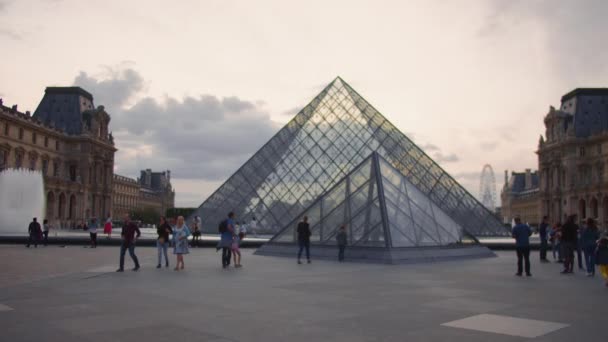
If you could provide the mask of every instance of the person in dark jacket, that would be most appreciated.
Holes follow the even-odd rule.
[[[160,223],[157,229],[157,241],[158,261],[157,268],[161,268],[162,259],[162,255],[164,254],[165,262],[165,267],[168,268],[169,266],[169,261],[167,253],[168,248],[169,244],[169,235],[172,234],[172,227],[169,225],[164,216],[160,216]]]
[[[344,260],[344,254],[347,243],[347,239],[346,226],[342,225],[339,230],[336,236],[336,238],[339,250],[338,258],[339,262],[343,262]]]
[[[310,227],[308,223],[308,220],[307,216],[304,216],[302,221],[298,223],[297,230],[297,236],[299,248],[298,257],[298,264],[302,264],[301,261],[301,256],[304,249],[306,250],[307,263],[311,264],[310,253],[310,238],[311,234]]]
[[[595,222],[594,218],[587,218],[586,225],[580,234],[581,238],[579,242],[583,251],[584,255],[586,268],[587,272],[587,276],[595,276],[595,256],[596,252],[597,242],[600,236],[599,231]]]
[[[232,249],[232,245],[235,235],[235,221],[234,223],[235,215],[234,211],[228,213],[228,218],[221,223],[220,238],[216,250],[222,249],[222,266],[225,270],[230,266],[231,260]]]
[[[525,264],[525,268],[526,276],[531,277],[530,268],[530,263],[529,259],[530,251],[529,237],[532,235],[532,231],[530,227],[526,224],[522,224],[520,217],[514,217],[515,225],[512,230],[512,236],[516,241],[517,265],[517,276],[522,276],[522,260]]]
[[[40,238],[42,232],[41,227],[36,217],[34,217],[32,222],[29,224],[28,229],[29,238],[26,246],[28,249],[33,242],[34,245],[36,249],[37,247],[38,241]]]
[[[129,254],[135,265],[132,271],[137,271],[141,268],[137,257],[134,252],[135,248],[135,243],[136,239],[140,237],[141,233],[138,227],[135,223],[130,220],[130,216],[127,214],[125,216],[123,225],[121,233],[122,241],[120,251],[120,266],[117,272],[124,272],[124,259],[126,251],[128,248]]]
[[[564,274],[573,273],[574,257],[574,253],[577,247],[578,235],[579,226],[575,222],[575,215],[570,215],[565,223],[562,228],[561,238],[562,254],[564,258],[564,270],[560,273]]]
[[[547,258],[548,240],[549,229],[548,218],[547,216],[544,216],[540,225],[539,230],[539,235],[541,244],[540,247],[540,261],[543,262],[548,262]]]

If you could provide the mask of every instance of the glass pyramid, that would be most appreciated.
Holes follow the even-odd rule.
[[[474,238],[468,236],[464,229],[444,212],[386,160],[373,151],[372,154],[350,173],[322,195],[272,239],[270,243],[287,243],[292,244],[296,242],[296,226],[303,216],[307,216],[311,225],[311,245],[336,245],[335,237],[342,225],[346,226],[349,247],[413,247],[446,246],[467,242],[477,242]]]
[[[289,224],[321,195],[342,179],[373,152],[377,153],[423,195],[427,197],[450,218],[474,236],[502,236],[510,234],[490,211],[472,196],[438,165],[345,82],[339,76],[322,91],[207,199],[200,206],[193,214],[201,217],[203,230],[212,233],[217,232],[218,223],[231,211],[235,212],[238,221],[249,222],[254,215],[258,222],[258,232],[277,233]]]

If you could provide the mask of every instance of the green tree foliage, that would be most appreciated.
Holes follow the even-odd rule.
[[[165,216],[169,218],[175,218],[179,216],[184,216],[184,218],[188,218],[196,209],[197,208],[168,208],[166,211]]]
[[[142,209],[136,209],[131,212],[130,216],[132,220],[138,220],[145,224],[158,224],[160,217],[160,213],[155,209],[151,207],[146,207]]]

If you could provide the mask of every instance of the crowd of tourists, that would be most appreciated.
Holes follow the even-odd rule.
[[[557,223],[550,227],[547,216],[543,217],[542,221],[539,227],[540,247],[540,263],[548,263],[547,254],[550,247],[555,262],[563,264],[562,274],[574,274],[575,260],[579,270],[585,272],[587,277],[594,277],[596,273],[596,265],[608,288],[608,232],[600,232],[596,222],[593,218],[588,218],[580,227],[576,222],[576,215],[566,216],[565,224]],[[532,276],[530,268],[530,243],[529,238],[532,234],[532,229],[526,224],[522,223],[520,218],[516,217],[514,226],[512,230],[512,237],[516,240],[517,268],[516,276],[523,276],[523,271],[528,276]]]

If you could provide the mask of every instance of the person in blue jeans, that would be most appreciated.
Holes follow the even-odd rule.
[[[157,229],[157,236],[158,234],[157,243],[158,261],[157,268],[161,268],[162,261],[162,257],[164,254],[165,262],[165,267],[168,268],[169,266],[169,261],[168,257],[167,252],[169,245],[169,237],[172,232],[172,228],[166,220],[165,216],[160,216],[160,223]]]
[[[135,254],[135,243],[136,239],[140,237],[141,233],[137,224],[131,221],[129,215],[125,215],[124,224],[122,228],[121,234],[122,240],[120,251],[120,263],[119,268],[116,272],[124,272],[124,261],[126,250],[128,250],[129,254],[135,265],[132,271],[137,271],[141,268],[137,257]]]
[[[519,216],[514,218],[515,225],[512,229],[512,236],[516,241],[517,265],[518,269],[517,270],[516,276],[522,276],[522,261],[526,262],[525,263],[525,268],[526,276],[531,277],[530,266],[530,262],[529,258],[530,254],[530,250],[529,237],[533,234],[531,229],[527,224],[522,224]]]
[[[581,238],[579,241],[579,245],[581,245],[584,255],[586,268],[587,272],[587,276],[595,276],[595,255],[597,246],[597,242],[600,238],[600,234],[594,219],[589,217],[586,222],[586,227],[582,230],[581,234]]]

